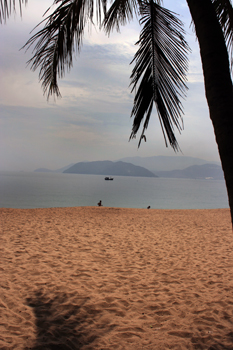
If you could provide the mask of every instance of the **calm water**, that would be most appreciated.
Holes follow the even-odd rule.
[[[47,173],[5,172],[0,174],[0,207],[11,208],[37,208],[60,207],[85,206],[95,206],[100,199],[105,207],[111,207],[140,208],[145,208],[149,205],[155,209],[201,209],[224,208],[229,208],[226,189],[224,181],[204,180],[180,179],[126,177],[115,176],[113,181],[105,181],[104,176],[54,173]]]

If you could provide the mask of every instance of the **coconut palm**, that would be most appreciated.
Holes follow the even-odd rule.
[[[231,213],[232,223],[233,221],[233,89],[230,68],[230,62],[232,65],[233,23],[233,11],[231,2],[227,0],[188,0],[187,1],[194,24],[199,44],[203,70],[205,87],[205,93],[209,109],[210,117],[212,121],[226,183]]]
[[[85,25],[89,22],[93,22],[94,16],[99,24],[109,35],[113,29],[119,30],[121,26],[127,23],[134,17],[139,18],[142,28],[137,44],[138,49],[132,62],[134,65],[131,76],[131,85],[135,95],[132,111],[133,126],[130,138],[134,138],[142,125],[142,130],[139,140],[139,146],[145,135],[153,108],[156,108],[164,136],[166,145],[170,144],[176,152],[180,149],[174,133],[174,128],[182,131],[182,116],[183,112],[181,98],[186,96],[186,75],[188,67],[188,56],[189,48],[184,36],[183,25],[176,15],[162,6],[162,0],[115,0],[107,9],[107,0],[54,0],[55,11],[43,21],[44,27],[29,39],[25,47],[33,47],[33,56],[29,62],[33,71],[39,68],[39,75],[44,92],[48,97],[53,94],[59,95],[58,79],[63,77],[65,71],[70,69],[72,65],[72,58],[76,47],[80,51]],[[231,0],[186,0],[190,11],[199,44],[203,70],[206,96],[213,125],[226,182],[232,219],[233,222],[233,94],[230,66],[233,62],[233,10]],[[7,1],[1,0],[2,9]],[[8,12],[2,10],[3,14]]]

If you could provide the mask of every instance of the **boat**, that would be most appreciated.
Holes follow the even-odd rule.
[[[113,178],[111,177],[105,177],[105,180],[113,180]]]

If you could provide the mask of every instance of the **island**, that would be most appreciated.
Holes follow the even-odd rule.
[[[143,167],[134,165],[130,163],[119,161],[115,162],[109,161],[94,161],[92,162],[80,162],[75,164],[69,168],[62,172],[64,173],[81,174],[103,175],[106,176],[125,176],[146,177],[158,177],[154,173]]]

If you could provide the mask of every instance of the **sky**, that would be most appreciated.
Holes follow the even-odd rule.
[[[164,0],[164,6],[175,12],[180,14],[180,19],[185,23],[186,39],[193,52],[189,55],[188,91],[186,99],[182,101],[184,109],[184,129],[181,134],[175,132],[182,153],[175,154],[171,147],[166,148],[155,107],[146,133],[147,142],[142,142],[138,150],[139,133],[136,139],[129,141],[133,121],[130,117],[133,104],[134,95],[130,87],[130,75],[133,67],[130,63],[137,49],[135,44],[139,37],[140,27],[136,20],[121,28],[121,33],[115,32],[108,37],[96,27],[92,27],[90,31],[86,31],[81,52],[74,56],[73,68],[58,82],[62,98],[51,97],[48,101],[42,90],[37,71],[32,72],[26,63],[32,55],[32,50],[20,50],[29,38],[31,30],[42,20],[44,12],[52,4],[52,0],[29,0],[21,19],[19,10],[4,24],[0,25],[0,142],[0,171],[32,171],[38,168],[58,169],[73,163],[84,161],[107,160],[115,161],[122,158],[135,156],[146,157],[162,155],[167,156],[188,156],[200,158],[210,161],[219,161],[218,151],[205,97],[203,78],[198,44],[193,30],[190,26],[191,21],[188,8],[185,0]]]

